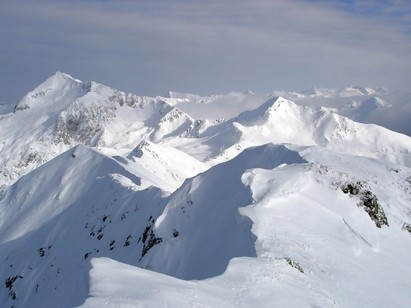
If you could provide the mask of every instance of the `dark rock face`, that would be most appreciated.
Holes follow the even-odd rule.
[[[370,190],[366,188],[364,183],[357,182],[355,183],[349,183],[342,185],[341,189],[344,193],[348,193],[352,195],[360,195],[360,201],[358,204],[358,206],[363,208],[374,222],[379,229],[384,225],[389,226],[388,221],[382,206],[378,201],[378,199]]]
[[[155,223],[155,219],[154,219],[150,216],[151,221],[149,225],[146,227],[144,232],[142,236],[143,247],[141,255],[142,259],[148,251],[154,246],[162,242],[163,241],[161,237],[156,237],[155,232],[154,234],[153,228]]]

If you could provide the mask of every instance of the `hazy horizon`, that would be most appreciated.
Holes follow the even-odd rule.
[[[411,10],[407,1],[275,1],[262,0],[254,1],[155,1],[55,1],[43,0],[32,2],[4,0],[0,5],[0,37],[1,41],[0,76],[0,99],[14,104],[25,94],[58,70],[85,81],[93,80],[139,95],[162,95],[170,90],[204,95],[251,89],[257,93],[269,93],[274,90],[302,90],[314,87],[342,87],[348,85],[376,87],[384,86],[390,89],[407,89],[411,78]]]

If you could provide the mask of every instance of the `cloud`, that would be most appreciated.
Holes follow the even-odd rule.
[[[400,92],[393,93],[387,97],[388,101],[393,104],[393,107],[388,109],[384,110],[384,112],[379,112],[374,115],[370,117],[369,122],[377,124],[385,127],[392,130],[411,136],[411,127],[409,118],[411,114],[411,94],[409,90],[408,91]]]
[[[342,86],[346,84],[358,84],[366,86],[408,87],[411,74],[411,31],[409,10],[406,1],[391,1],[389,6],[382,1],[343,1],[307,1],[232,0],[222,1],[164,1],[48,1],[44,0],[33,2],[3,0],[0,11],[0,34],[2,59],[0,59],[0,98],[23,96],[29,89],[28,83],[34,86],[56,70],[65,71],[81,79],[94,80],[129,91],[150,95],[164,94],[168,89],[206,94],[248,89],[267,93],[277,89],[299,90],[313,86]],[[26,79],[23,90],[17,85]]]

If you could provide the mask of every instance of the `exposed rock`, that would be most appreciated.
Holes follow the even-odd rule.
[[[141,255],[142,259],[146,253],[154,246],[162,242],[163,241],[161,237],[156,237],[155,232],[154,234],[153,227],[156,219],[152,219],[151,223],[146,228],[144,232],[142,237],[143,247]]]
[[[363,192],[363,194],[360,201],[363,202],[358,205],[363,207],[365,211],[369,214],[370,218],[374,221],[377,227],[380,228],[384,225],[389,226],[387,218],[384,211],[382,207],[379,203],[377,198],[371,191],[367,190]]]
[[[404,223],[402,229],[402,230],[409,231],[407,232],[411,233],[411,224],[407,223]]]
[[[304,273],[304,271],[302,267],[299,263],[292,259],[288,257],[285,258],[285,259],[289,265],[298,270],[302,273]]]
[[[365,188],[365,184],[359,182],[354,183],[348,183],[341,186],[342,191],[347,194],[348,193],[352,195],[360,195],[360,201],[358,204],[358,206],[363,208],[374,222],[379,229],[384,225],[389,226],[387,218],[383,209],[377,198],[369,189]]]

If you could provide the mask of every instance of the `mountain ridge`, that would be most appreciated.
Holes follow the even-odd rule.
[[[302,131],[306,135],[304,144],[319,144],[324,146],[328,141],[309,136],[309,131],[315,130],[305,118],[311,118],[311,122],[318,122],[324,115],[324,108],[319,111],[305,106],[303,110],[293,102],[275,97],[270,98],[257,107],[225,120],[212,121],[205,119],[195,119],[178,108],[178,104],[168,104],[167,99],[162,97],[150,98],[125,93],[94,82],[82,82],[66,74],[57,72],[34,90],[30,92],[16,105],[16,109],[31,105],[26,101],[31,100],[34,105],[45,105],[33,110],[20,110],[0,120],[0,128],[11,133],[9,138],[4,138],[1,145],[6,159],[0,162],[2,166],[0,182],[2,189],[14,182],[17,178],[73,146],[80,143],[95,147],[109,155],[125,155],[143,140],[168,144],[174,147],[174,139],[182,137],[188,143],[178,149],[203,161],[207,160],[213,164],[222,160],[228,144],[235,148],[243,148],[243,144],[235,144],[241,140],[241,128],[247,121],[262,121],[269,116],[276,116],[272,111],[280,106],[272,106],[275,101],[286,103],[294,111],[289,111],[290,115],[301,113],[300,119],[291,121],[283,114],[282,134],[286,134],[289,125],[294,126],[292,131]],[[217,148],[209,148],[208,154],[200,156],[193,152],[193,148],[203,148],[197,140],[206,139],[205,144],[215,143]],[[362,118],[367,117],[379,107],[361,113],[357,110],[367,103],[361,101],[356,109],[344,112],[354,118],[358,115]],[[259,144],[273,141],[299,143],[295,138],[280,137],[280,139],[265,139]],[[219,130],[227,131],[223,138],[227,138],[228,142],[212,136]],[[15,122],[34,123],[31,127],[22,128],[14,126]],[[29,141],[29,143],[15,144],[16,139]],[[229,150],[228,158],[239,151]],[[372,101],[383,102],[377,98],[368,98]],[[335,129],[339,130],[339,124],[335,123]],[[265,118],[259,113],[266,112]],[[336,111],[343,112],[345,107]],[[348,122],[339,119],[339,123]],[[51,85],[58,88],[54,91]],[[120,140],[113,136],[121,136]],[[363,152],[357,154],[368,155]],[[49,100],[46,95],[52,96]],[[347,148],[343,146],[340,150]]]
[[[281,307],[287,306],[318,307],[386,306],[407,307],[411,304],[411,270],[407,265],[411,257],[411,138],[376,125],[356,122],[337,113],[345,106],[351,117],[366,117],[389,107],[389,103],[370,89],[355,87],[335,92],[338,105],[321,107],[300,104],[306,100],[301,93],[297,102],[276,95],[261,99],[251,92],[205,97],[171,92],[164,97],[145,97],[123,92],[95,82],[82,82],[66,74],[58,72],[23,98],[17,110],[0,118],[0,263],[0,307],[61,307],[156,306]],[[208,111],[218,106],[236,115],[217,119]],[[308,99],[325,99],[327,91],[319,89]]]

